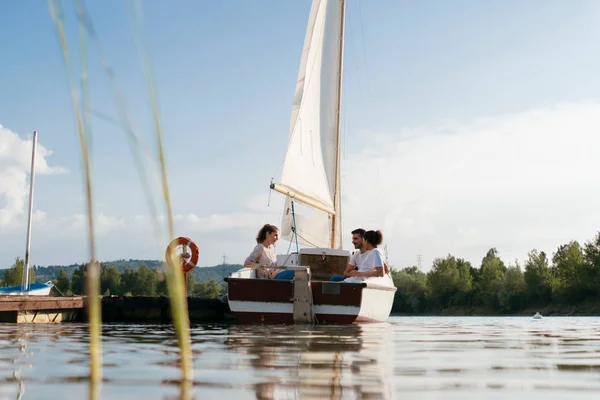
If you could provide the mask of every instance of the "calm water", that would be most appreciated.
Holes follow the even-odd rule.
[[[487,399],[492,398],[562,399],[567,398],[598,398],[600,394],[600,318],[546,318],[542,319],[494,317],[392,317],[388,323],[354,326],[297,327],[291,326],[246,327],[242,326],[201,325],[192,327],[195,373],[192,387],[181,387],[178,382],[177,351],[173,331],[169,326],[107,325],[103,327],[104,377],[101,393],[103,399],[172,399],[183,398],[210,399],[219,397],[236,399],[359,398]],[[90,387],[85,379],[88,369],[87,331],[85,325],[21,325],[1,324],[0,329],[0,399],[86,399]]]

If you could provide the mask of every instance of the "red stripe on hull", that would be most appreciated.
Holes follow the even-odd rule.
[[[228,298],[232,300],[282,303],[291,303],[293,296],[293,285],[292,281],[260,279],[252,279],[228,278]]]
[[[228,296],[230,300],[263,302],[278,303],[292,303],[294,290],[292,281],[259,279],[228,278]],[[318,305],[336,305],[360,307],[363,287],[362,284],[330,282],[312,281],[311,286],[313,297],[313,304]]]
[[[311,281],[311,287],[313,295],[313,304],[318,305],[335,305],[360,307],[362,296],[362,292],[363,288],[362,284],[335,282],[329,282]],[[339,294],[327,294],[330,290],[323,290],[329,287],[334,287],[339,290]]]

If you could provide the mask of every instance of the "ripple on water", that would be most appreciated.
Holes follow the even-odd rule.
[[[198,398],[224,396],[238,400],[249,398],[388,398],[406,395],[427,398],[502,398],[510,393],[527,391],[527,398],[592,397],[600,387],[600,318],[546,318],[537,321],[530,318],[430,317],[392,317],[389,323],[346,326],[257,326],[193,325],[191,331],[195,378],[188,387],[180,382],[176,336],[171,326],[162,325],[106,324],[103,328],[103,398],[120,399],[178,398],[185,391]],[[87,395],[89,366],[88,333],[86,326],[81,324],[45,325],[5,325],[0,326],[0,397],[15,398],[20,391],[35,399],[82,398]]]

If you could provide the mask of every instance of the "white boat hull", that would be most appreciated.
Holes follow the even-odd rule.
[[[365,283],[330,282],[325,281],[311,281],[312,297],[312,310],[317,323],[330,324],[346,324],[370,322],[383,322],[387,320],[390,314],[393,303],[396,288]],[[243,323],[277,323],[290,324],[294,323],[294,287],[292,281],[280,280],[257,279],[247,276],[252,273],[248,270],[243,270],[227,278],[228,288],[228,302],[231,312]]]
[[[28,290],[23,290],[21,286],[4,287],[0,287],[0,296],[9,295],[34,296],[49,296],[52,288],[54,284],[48,283],[45,284],[41,283],[35,283],[31,284]]]

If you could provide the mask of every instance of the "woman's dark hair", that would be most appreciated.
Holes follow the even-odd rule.
[[[268,232],[269,233],[278,232],[278,228],[274,225],[269,224],[265,224],[259,231],[256,238],[257,244],[260,244],[266,240],[266,236]]]
[[[383,236],[380,230],[374,231],[375,230],[370,230],[364,233],[364,240],[368,243],[374,246],[377,246],[382,243],[383,237]]]

